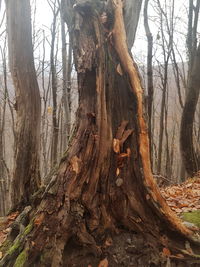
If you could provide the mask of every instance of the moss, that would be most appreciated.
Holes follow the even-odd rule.
[[[23,250],[19,255],[16,260],[14,266],[15,267],[23,267],[26,261],[27,257],[27,251],[25,250]]]
[[[25,236],[29,234],[33,228],[33,223],[32,222],[30,223],[26,226],[24,231],[23,234]]]
[[[19,249],[20,245],[20,240],[19,239],[15,241],[13,245],[13,246],[10,247],[7,254],[12,255],[15,251]]]
[[[200,227],[200,210],[195,211],[182,213],[181,217],[182,217],[183,220],[194,224],[198,227]]]

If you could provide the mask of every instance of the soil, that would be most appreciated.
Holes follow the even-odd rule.
[[[88,248],[79,246],[77,245],[75,240],[72,240],[67,244],[64,262],[64,267],[124,267],[154,267],[158,266],[173,267],[197,267],[200,265],[194,264],[177,261],[164,253],[155,249],[154,245],[147,241],[145,237],[140,234],[134,233],[130,233],[121,231],[118,235],[115,235],[112,239],[111,237],[107,238],[105,243],[103,246],[103,257],[98,257],[98,255],[92,254]]]

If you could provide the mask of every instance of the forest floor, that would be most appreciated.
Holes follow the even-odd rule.
[[[160,188],[160,190],[163,196],[166,200],[171,209],[180,217],[183,219],[184,223],[187,226],[194,229],[195,230],[194,228],[200,228],[200,171],[195,177],[191,178],[189,178],[184,182],[180,184],[172,185],[166,187]]]
[[[85,248],[80,247],[72,240],[68,245],[68,253],[66,259],[64,259],[64,266],[69,267],[101,267],[136,266],[145,267],[152,266],[180,266],[178,265],[172,265],[170,262],[171,257],[181,257],[181,255],[171,255],[171,252],[165,248],[161,251],[155,251],[153,244],[147,242],[143,236],[133,232],[128,232],[122,229],[117,236],[107,238],[103,247],[103,255],[102,260],[92,255],[88,248],[84,247]],[[183,183],[159,188],[162,194],[171,208],[178,216],[182,218],[185,225],[198,233],[200,232],[200,173],[193,178],[189,178]],[[6,217],[0,217],[0,260],[6,252],[3,249],[3,243],[9,234],[13,223],[16,219],[19,213],[15,212]],[[163,259],[163,265],[160,263],[160,254]],[[185,265],[179,265],[189,267],[188,263]],[[88,253],[90,254],[88,258]]]

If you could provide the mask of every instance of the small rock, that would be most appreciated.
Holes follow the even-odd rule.
[[[123,183],[123,179],[119,178],[116,180],[116,184],[119,188]]]

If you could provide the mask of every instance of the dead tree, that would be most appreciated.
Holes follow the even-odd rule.
[[[143,90],[136,65],[129,53],[123,16],[123,0],[110,0],[110,6],[105,6],[102,15],[101,1],[78,1],[64,0],[62,7],[64,18],[73,25],[72,36],[75,62],[78,75],[79,105],[77,120],[77,126],[72,143],[67,154],[63,157],[57,170],[41,197],[37,195],[31,207],[27,206],[24,212],[27,216],[30,211],[29,223],[14,241],[14,247],[4,254],[0,266],[11,266],[19,264],[23,266],[80,266],[80,262],[87,266],[92,263],[85,260],[89,257],[93,259],[95,267],[103,257],[105,264],[100,266],[122,266],[114,260],[113,254],[106,254],[106,247],[112,246],[112,241],[116,236],[126,232],[144,235],[147,250],[143,249],[144,254],[142,258],[144,266],[161,265],[166,266],[175,256],[175,261],[199,261],[197,254],[200,250],[199,241],[193,236],[193,232],[185,227],[169,208],[160,194],[151,172],[149,152],[148,132],[144,118],[143,101]],[[171,256],[163,262],[160,252],[167,254]],[[131,1],[134,8],[137,1]],[[137,255],[134,259],[137,267]],[[80,251],[80,256],[76,256]]]

